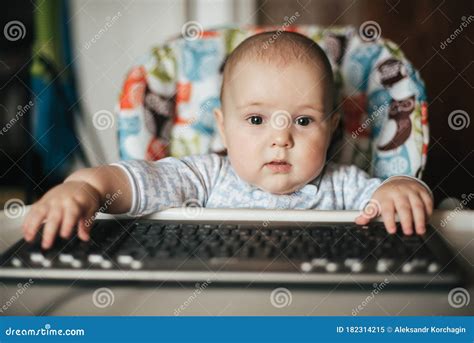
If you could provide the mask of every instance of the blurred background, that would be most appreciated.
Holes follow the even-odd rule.
[[[294,1],[272,0],[72,0],[66,3],[68,16],[59,26],[48,20],[48,15],[37,15],[52,3],[45,1],[20,0],[4,5],[0,15],[2,33],[0,40],[0,206],[13,198],[30,203],[63,179],[76,168],[113,162],[119,159],[116,127],[100,131],[92,129],[92,116],[102,109],[113,113],[127,71],[153,46],[181,33],[183,25],[190,21],[197,21],[205,28],[232,24],[243,25],[282,25],[286,18],[298,12],[298,25],[313,24],[324,26],[352,25],[356,28],[368,20],[376,21],[380,26],[382,36],[393,41],[400,46],[406,56],[419,71],[427,89],[429,106],[430,141],[427,166],[422,178],[434,191],[436,207],[443,199],[451,197],[462,199],[473,192],[473,161],[474,131],[470,119],[474,111],[473,91],[474,79],[474,26],[473,22],[474,4],[472,0],[447,1],[417,0],[300,0]],[[52,51],[51,56],[52,63],[37,58],[38,51],[51,42],[60,39],[67,30],[69,39],[61,44],[70,48],[65,52]],[[456,111],[463,114],[463,124],[455,130],[448,125],[448,116]],[[48,106],[52,115],[47,118],[34,118],[34,106]],[[41,104],[30,101],[37,96],[47,98]],[[46,72],[54,77],[41,79]],[[56,97],[47,97],[53,91]],[[466,205],[473,209],[472,201]]]

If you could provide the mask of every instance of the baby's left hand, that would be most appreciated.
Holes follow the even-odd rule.
[[[395,216],[397,212],[404,234],[409,235],[413,234],[413,222],[415,226],[416,233],[420,235],[424,234],[426,230],[425,226],[433,211],[433,200],[428,190],[421,184],[408,178],[401,177],[399,178],[394,178],[381,186],[374,192],[372,198],[366,206],[362,214],[355,219],[356,224],[361,225],[366,225],[374,218],[381,214],[387,231],[392,234],[396,232]]]

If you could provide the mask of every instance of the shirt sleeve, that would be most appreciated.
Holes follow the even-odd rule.
[[[336,202],[341,203],[344,210],[362,210],[371,198],[376,189],[381,185],[382,181],[377,178],[371,178],[367,173],[355,166],[351,165],[340,165],[333,171],[333,181],[336,197],[342,198]]]
[[[383,181],[377,178],[372,178],[364,171],[355,166],[340,165],[336,169],[333,165],[334,172],[333,173],[334,180],[333,181],[336,195],[338,194],[342,194],[342,199],[338,199],[338,203],[342,203],[343,208],[346,210],[363,210],[364,208],[372,197],[374,192],[380,187],[385,184],[399,178],[407,178],[417,182],[424,186],[427,190],[433,199],[433,193],[427,184],[415,177],[403,175],[398,175],[392,176]]]
[[[121,161],[110,165],[119,167],[127,174],[132,191],[132,204],[128,215],[143,215],[173,207],[193,206],[198,207],[204,207],[217,178],[222,165],[222,158],[216,154],[208,155],[197,155],[180,158],[168,157],[155,162],[140,160]]]

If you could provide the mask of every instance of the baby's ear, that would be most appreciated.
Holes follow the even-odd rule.
[[[224,115],[221,108],[215,108],[214,111],[214,115],[216,119],[217,125],[218,130],[221,138],[222,144],[227,148],[225,133],[224,126]]]
[[[331,134],[335,134],[334,133],[338,127],[340,119],[340,113],[338,112],[333,112],[330,119],[331,125]]]

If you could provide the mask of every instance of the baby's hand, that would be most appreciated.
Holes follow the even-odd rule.
[[[415,226],[416,233],[420,235],[424,234],[426,230],[425,226],[433,211],[433,200],[428,190],[421,183],[402,177],[391,180],[378,188],[365,208],[362,214],[355,219],[356,224],[365,225],[372,219],[381,214],[387,231],[392,234],[396,232],[395,219],[395,214],[397,212],[404,234],[409,235],[413,234],[413,222]]]
[[[86,220],[92,218],[99,206],[101,198],[99,191],[86,182],[74,181],[69,181],[55,187],[49,191],[37,202],[32,207],[23,224],[23,230],[24,236],[27,241],[32,241],[44,220],[46,221],[43,231],[42,240],[42,247],[46,249],[50,248],[59,229],[61,237],[66,238],[70,237],[74,228],[79,222],[78,231],[78,235],[81,240],[88,240],[90,228],[86,224]]]

